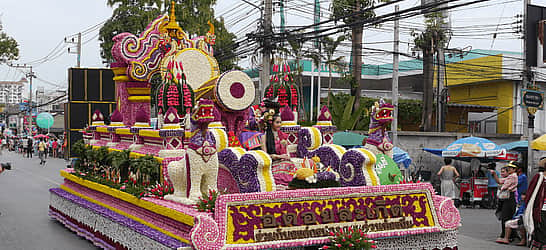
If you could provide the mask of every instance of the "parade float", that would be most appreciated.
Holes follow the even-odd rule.
[[[460,216],[451,199],[437,195],[429,183],[403,183],[400,171],[392,160],[392,144],[386,133],[386,127],[392,120],[392,105],[379,100],[372,108],[369,136],[364,147],[347,150],[332,143],[334,128],[328,108],[322,107],[316,126],[302,127],[296,123],[298,94],[287,65],[277,65],[266,97],[277,100],[281,108],[277,110],[266,105],[252,105],[256,98],[254,84],[246,74],[240,71],[220,72],[213,56],[214,27],[204,36],[190,38],[175,21],[174,3],[170,15],[163,15],[152,21],[144,32],[138,36],[127,33],[116,35],[112,52],[116,62],[110,65],[115,75],[117,108],[110,115],[110,124],[100,110],[92,114],[92,122],[84,132],[84,143],[73,146],[80,158],[74,167],[60,171],[65,180],[61,187],[51,189],[49,215],[99,247],[107,249],[268,249],[329,245],[342,232],[357,232],[379,249],[457,249],[457,238]],[[262,118],[279,112],[282,122],[283,142],[291,159],[281,165],[260,148]],[[150,103],[155,95],[159,125],[153,129],[150,124]],[[150,77],[159,73],[163,80],[156,93],[151,93]]]

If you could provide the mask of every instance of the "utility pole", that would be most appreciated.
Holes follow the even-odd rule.
[[[442,44],[438,46],[437,55],[437,60],[438,64],[437,69],[438,70],[437,75],[437,91],[436,95],[437,105],[436,115],[437,125],[437,131],[440,132],[444,131],[444,121],[445,117],[444,111],[444,107],[446,104],[446,100],[444,96],[445,76],[445,61],[444,44],[442,41]],[[441,25],[442,30],[448,29],[448,25],[444,21],[447,14],[447,10],[440,11],[441,15],[439,18]],[[442,4],[441,8],[442,7],[447,7],[447,4]]]
[[[262,62],[262,68],[261,83],[259,87],[260,98],[264,96],[264,92],[265,84],[269,82],[270,76],[270,72],[271,64],[270,66],[271,50],[271,46],[270,42],[272,34],[272,0],[264,0],[264,9],[263,16],[264,22],[263,21],[264,34],[263,47]]]
[[[29,92],[28,110],[28,115],[30,130],[29,132],[31,135],[33,126],[32,121],[32,79],[37,77],[36,76],[33,71],[32,66],[27,66],[26,64],[20,65],[21,64],[12,65],[14,64],[9,64],[10,67],[28,69],[30,69],[29,73],[25,73],[26,78],[29,78]]]
[[[73,37],[70,39],[69,40],[66,36],[64,40],[66,42],[64,43],[75,44],[76,46],[76,52],[71,51],[71,48],[68,48],[68,53],[75,54],[77,54],[77,62],[76,67],[79,68],[81,67],[81,52],[82,48],[81,37],[81,33],[78,33],[76,36],[76,41],[74,41],[74,37]]]
[[[397,136],[398,118],[398,91],[399,69],[399,15],[397,14],[394,23],[394,44],[393,65],[392,88],[392,103],[394,107],[393,114],[394,119],[391,124],[391,128],[392,134],[393,145],[397,146],[398,140]],[[399,5],[395,5],[395,13],[399,12]]]
[[[523,49],[524,49],[523,54],[524,60],[522,80],[522,88],[527,88],[531,87],[529,83],[531,79],[529,79],[530,73],[530,68],[528,67],[527,56],[527,47],[526,42],[528,38],[528,34],[527,19],[528,17],[527,8],[530,3],[530,0],[523,0],[524,7],[523,5],[524,14],[523,21],[524,30]],[[534,121],[535,113],[538,109],[527,107],[528,119],[528,129],[527,138],[528,142],[527,159],[527,176],[532,176],[533,168],[533,151],[531,145],[533,140],[534,132]],[[521,117],[524,119],[524,116]]]
[[[316,114],[317,121],[320,114],[321,107],[320,103],[321,93],[321,75],[322,67],[321,63],[322,59],[321,48],[322,43],[321,42],[321,38],[317,38],[315,42],[315,46],[317,46],[318,50],[318,73],[317,86],[318,84],[317,93],[317,116]],[[315,26],[314,28],[317,32],[320,28],[320,2],[319,0],[315,0],[314,7],[314,21]]]

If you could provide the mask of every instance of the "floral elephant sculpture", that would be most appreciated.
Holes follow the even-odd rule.
[[[206,193],[210,190],[217,190],[218,160],[215,137],[212,132],[208,130],[208,125],[214,118],[213,113],[214,105],[212,100],[202,99],[197,103],[197,107],[191,117],[191,121],[192,125],[191,134],[184,158],[178,161],[170,162],[167,167],[167,171],[174,188],[174,194],[163,197],[166,199],[186,204],[195,204],[199,199],[202,193]]]

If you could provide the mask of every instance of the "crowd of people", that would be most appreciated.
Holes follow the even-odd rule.
[[[538,250],[546,249],[546,178],[544,170],[546,166],[546,156],[539,161],[539,171],[529,183],[526,173],[526,168],[517,162],[510,162],[502,167],[500,173],[496,169],[496,163],[489,163],[484,174],[477,176],[488,177],[487,197],[482,204],[483,207],[495,209],[495,214],[501,225],[500,235],[496,240],[497,243],[506,244],[519,239],[518,246],[529,246],[533,249]],[[445,165],[441,167],[437,174],[442,182],[441,189],[441,195],[457,199],[455,192],[455,178],[459,176],[456,168],[451,165],[451,159],[445,159]]]
[[[48,157],[57,158],[63,158],[65,149],[65,145],[62,139],[58,138],[42,136],[38,137],[22,136],[0,136],[0,155],[4,149],[12,152],[16,152],[22,155],[27,158],[31,158],[34,156],[38,156],[40,160],[40,165],[45,164]]]

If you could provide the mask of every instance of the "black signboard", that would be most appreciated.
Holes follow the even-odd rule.
[[[526,89],[522,89],[522,105],[526,107],[532,107],[540,109],[543,109],[544,99],[544,92]]]

